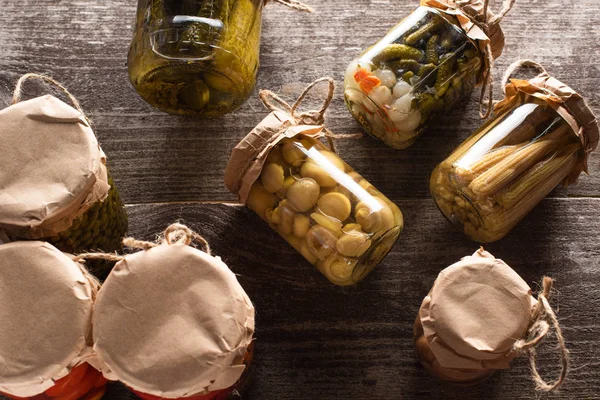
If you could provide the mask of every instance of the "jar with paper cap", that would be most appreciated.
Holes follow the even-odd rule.
[[[152,106],[172,114],[216,117],[232,111],[240,106],[249,96],[255,85],[259,64],[259,53],[262,13],[266,0],[139,0],[134,35],[128,55],[128,70],[131,83],[140,96]],[[293,0],[274,0],[301,11],[311,11],[310,7]]]
[[[504,99],[495,105],[495,116],[464,141],[450,156],[436,167],[431,176],[430,183],[432,195],[444,216],[456,227],[474,240],[485,243],[501,239],[544,198],[561,183],[565,186],[575,182],[582,171],[587,171],[587,160],[589,155],[597,146],[599,134],[597,120],[583,98],[576,91],[552,77],[537,63],[530,61],[518,61],[508,68],[503,85],[505,93]],[[530,80],[514,79],[506,82],[514,70],[522,65],[535,67],[542,72]]]
[[[447,113],[477,85],[482,85],[481,104],[485,103],[484,95],[487,91],[491,101],[491,69],[494,59],[501,55],[504,45],[504,37],[499,22],[510,9],[511,3],[496,15],[487,9],[487,3],[482,0],[457,1],[447,0],[421,0],[421,5],[387,33],[384,37],[348,65],[344,78],[345,100],[350,111],[366,132],[393,148],[402,149],[409,147],[435,118]],[[482,116],[487,116],[489,111],[482,111]]]
[[[35,74],[26,74],[17,82],[12,105],[0,111],[0,189],[0,240],[6,242],[21,240],[40,240],[49,242],[64,252],[73,253],[94,249],[98,249],[109,252],[121,249],[121,240],[127,230],[127,217],[124,207],[106,166],[106,156],[102,150],[92,129],[76,98],[59,83],[48,77]],[[46,95],[28,100],[21,100],[22,84],[31,79],[43,80],[56,87],[68,97],[73,106],[67,104],[52,95]],[[110,264],[98,262],[89,265],[93,272],[103,276]]]
[[[403,217],[399,208],[338,156],[333,148],[332,135],[323,125],[323,115],[333,96],[334,85],[332,78],[321,78],[309,85],[292,107],[269,90],[260,92],[263,103],[273,111],[263,120],[234,148],[225,173],[225,183],[232,192],[280,235],[333,283],[339,285],[352,285],[364,279],[391,249],[398,238],[403,227]],[[316,111],[300,112],[298,107],[309,91],[320,82],[328,82],[328,93],[322,108]],[[329,147],[320,142],[323,137],[328,137]]]
[[[173,224],[166,229],[159,242],[146,242],[127,238],[124,243],[133,249],[141,250],[125,256],[110,254],[80,254],[77,259],[85,260],[96,256],[118,261],[98,293],[93,316],[93,362],[109,380],[120,381],[132,390],[139,398],[147,400],[167,399],[216,400],[233,398],[247,387],[249,370],[253,354],[253,338],[255,319],[254,306],[234,274],[218,256],[213,255],[207,242],[198,234],[181,224]],[[197,242],[203,249],[194,247]]]
[[[433,375],[444,381],[461,384],[475,384],[485,379],[496,371],[509,368],[512,361],[522,355],[527,356],[537,390],[551,391],[559,388],[566,379],[569,365],[569,355],[556,314],[548,302],[555,281],[547,277],[543,278],[542,287],[536,298],[527,283],[507,264],[481,248],[472,255],[467,257],[441,271],[428,295],[423,299],[414,327],[413,338],[417,356],[424,367]],[[535,348],[552,330],[557,340],[560,355],[559,376],[553,381],[548,382],[539,375]]]
[[[0,371],[0,397],[5,396],[11,399],[53,400],[72,399],[99,400],[104,394],[107,381],[100,372],[87,363],[91,350],[91,326],[93,303],[99,285],[97,280],[80,264],[73,261],[73,256],[63,253],[47,242],[27,241],[0,245],[0,357],[2,364]]]

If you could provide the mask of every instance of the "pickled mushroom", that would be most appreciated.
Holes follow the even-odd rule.
[[[355,214],[355,219],[363,228],[366,232],[373,233],[377,232],[382,233],[386,232],[394,226],[395,219],[392,211],[385,201],[377,197],[373,198],[381,205],[381,209],[377,210],[373,210],[364,202],[359,202],[356,207]]]
[[[313,208],[319,198],[320,188],[316,181],[310,178],[304,178],[296,181],[291,185],[287,191],[287,198],[293,207],[300,212],[306,212]]]
[[[306,177],[314,179],[320,186],[327,187],[335,186],[337,183],[326,169],[330,167],[328,165],[324,168],[320,165],[312,161],[307,161],[302,164],[300,171],[301,177]],[[335,154],[329,151],[321,151],[320,154],[326,158],[337,170],[343,171],[345,170],[345,166],[342,160]]]
[[[294,235],[301,238],[306,236],[307,233],[310,228],[310,219],[306,216],[302,214],[296,214],[294,218],[293,227],[293,231]]]
[[[261,175],[261,182],[266,191],[270,193],[274,193],[278,191],[283,187],[284,179],[284,172],[282,166],[274,163],[267,163],[263,168]]]
[[[371,241],[368,235],[358,230],[347,230],[345,226],[343,235],[338,240],[336,244],[336,250],[341,254],[350,257],[360,257],[371,247]]]
[[[254,184],[251,188],[246,201],[246,204],[261,217],[265,217],[267,209],[271,209],[275,207],[277,200],[276,196],[272,194],[267,192],[261,185]]]
[[[357,261],[333,254],[320,263],[322,272],[332,281],[337,284],[350,284],[355,283],[350,279],[356,265]]]
[[[316,225],[309,230],[306,236],[306,241],[308,248],[312,254],[322,261],[334,252],[337,239],[335,235],[328,229],[320,225]]]
[[[317,201],[317,206],[322,214],[332,217],[340,221],[344,221],[350,216],[351,210],[351,202],[347,197],[340,193],[332,192],[324,195]]]
[[[306,157],[305,153],[295,144],[296,142],[292,140],[288,140],[283,143],[282,150],[283,159],[288,163],[291,164]]]

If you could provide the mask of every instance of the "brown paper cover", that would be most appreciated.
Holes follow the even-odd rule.
[[[0,244],[0,392],[20,397],[34,396],[43,392],[54,385],[54,381],[65,376],[88,355],[90,349],[87,344],[91,328],[91,318],[93,303],[91,285],[78,266],[67,256],[48,243],[35,241]]]
[[[0,233],[2,237],[10,236],[33,239],[55,235],[71,226],[73,220],[89,209],[93,204],[106,198],[109,188],[104,155],[91,128],[80,112],[50,94],[15,104],[0,111],[0,153],[2,157],[0,168]]]
[[[489,25],[483,24],[484,8],[484,2],[481,0],[470,0],[467,5],[463,5],[461,10],[455,5],[453,0],[421,0],[420,5],[434,8],[445,14],[455,17],[466,36],[477,43],[478,47],[482,53],[485,52],[486,45],[489,43],[494,60],[502,54],[505,42],[505,38],[499,23]],[[483,82],[490,68],[487,57],[483,57],[483,66],[478,77],[478,83]],[[493,16],[493,13],[488,9],[487,16],[489,21]]]
[[[543,73],[530,80],[511,79],[505,87],[505,96],[494,108],[495,113],[501,113],[510,108],[518,101],[520,95],[529,95],[540,99],[548,103],[571,127],[573,131],[580,139],[585,153],[583,165],[578,165],[565,179],[563,184],[567,185],[576,181],[582,171],[588,172],[588,158],[590,153],[597,148],[599,137],[599,129],[597,119],[585,101],[575,90],[545,73]]]
[[[429,294],[423,301],[419,313],[425,336],[436,359],[442,367],[450,369],[463,369],[472,370],[508,368],[510,362],[517,354],[511,350],[516,340],[525,336],[531,321],[531,311],[535,303],[530,288],[517,273],[501,260],[494,258],[491,254],[480,249],[471,256],[466,257],[441,272]]]
[[[301,134],[311,137],[318,137],[323,135],[323,125],[298,125],[294,117],[283,111],[273,111],[258,124],[233,150],[225,172],[225,184],[231,192],[238,195],[240,202],[245,203],[248,195],[253,184],[259,177],[269,152],[280,142],[286,138],[291,138]]]
[[[108,379],[117,380],[140,392],[166,398],[179,398],[230,387],[238,380],[245,369],[242,358],[252,340],[255,313],[253,305],[234,275],[220,259],[183,244],[165,244],[129,256],[117,263],[98,294],[93,320],[94,351],[96,359],[90,363],[99,368]]]

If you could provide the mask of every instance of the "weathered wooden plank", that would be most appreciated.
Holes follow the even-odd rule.
[[[0,104],[7,104],[9,91],[19,75],[28,71],[47,72],[66,83],[80,100],[95,122],[97,132],[109,157],[113,173],[125,199],[128,203],[211,200],[235,200],[222,183],[224,167],[231,149],[266,113],[256,96],[234,114],[210,121],[174,117],[153,110],[136,95],[127,81],[126,58],[135,8],[135,1],[107,0],[93,4],[85,2],[56,2],[40,4],[32,1],[0,0]],[[309,82],[323,75],[332,75],[338,83],[338,90],[326,121],[335,132],[353,133],[359,130],[342,101],[341,80],[346,66],[362,49],[376,41],[395,23],[416,6],[417,1],[407,2],[357,0],[337,1],[330,0],[314,3],[317,12],[313,15],[298,13],[272,3],[265,10],[261,60],[262,66],[258,87],[274,89],[291,99]],[[600,40],[600,4],[593,0],[580,1],[575,8],[560,0],[549,0],[544,2],[518,2],[503,24],[507,39],[505,54],[497,63],[496,77],[514,59],[524,57],[537,59],[547,64],[550,71],[582,91],[596,108],[600,103],[597,87],[600,72],[597,65],[597,44]],[[428,176],[433,167],[479,125],[475,92],[471,99],[435,125],[412,147],[404,151],[394,151],[369,138],[340,141],[338,147],[345,160],[366,176],[392,199],[428,197]],[[554,196],[595,196],[600,179],[598,157],[592,157],[590,165],[592,176],[586,176],[567,190],[556,192]]]
[[[405,200],[398,203],[406,217],[406,228],[395,248],[378,268],[363,282],[355,287],[341,288],[331,285],[310,265],[248,209],[239,206],[194,204],[142,205],[127,207],[131,217],[131,234],[142,239],[151,239],[172,221],[179,219],[201,232],[209,241],[215,253],[221,256],[235,272],[257,307],[257,348],[254,381],[248,397],[252,399],[360,399],[465,398],[530,399],[535,397],[525,360],[514,360],[512,369],[498,373],[485,383],[471,388],[458,388],[438,382],[427,375],[412,355],[411,330],[420,303],[440,270],[477,249],[477,244],[456,233],[431,202]],[[547,199],[506,238],[488,247],[489,251],[508,262],[534,289],[544,273],[557,279],[558,296],[553,299],[553,305],[560,307],[559,315],[572,356],[572,372],[566,385],[555,398],[596,398],[600,393],[600,364],[597,358],[598,328],[597,310],[600,306],[600,291],[596,285],[600,276],[600,231],[596,228],[599,199]],[[554,341],[540,351],[545,376],[552,376],[557,372]],[[128,399],[115,388],[109,399]]]

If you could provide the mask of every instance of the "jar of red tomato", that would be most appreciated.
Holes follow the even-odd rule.
[[[99,284],[81,265],[74,262],[71,257],[45,242],[30,241],[5,244],[0,246],[0,358],[3,362],[0,371],[0,394],[12,399],[57,400],[97,400],[104,396],[106,380],[100,372],[85,362],[90,353],[91,341],[91,319],[93,300]]]
[[[147,242],[140,246],[140,242],[129,243],[145,250],[122,257],[104,283],[98,295],[93,318],[94,357],[107,379],[123,382],[140,398],[146,400],[170,399],[205,400],[224,400],[242,391],[246,384],[253,353],[254,307],[234,274],[220,258],[212,255],[207,243],[185,226],[174,224],[165,231],[165,240],[159,244]],[[204,252],[190,245],[194,237],[206,245]]]

